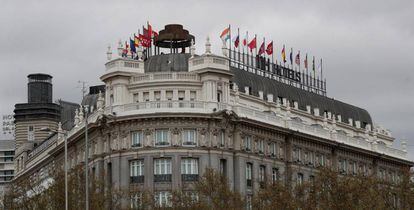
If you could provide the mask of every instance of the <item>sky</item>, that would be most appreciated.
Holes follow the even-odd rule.
[[[292,0],[286,1],[215,1],[156,1],[109,1],[105,0],[93,1],[36,1],[0,0],[0,70],[1,74],[0,87],[0,115],[13,113],[14,103],[23,103],[27,101],[27,75],[31,73],[47,73],[53,75],[54,99],[80,102],[81,96],[80,81],[85,81],[89,85],[102,84],[99,78],[104,72],[108,44],[114,49],[120,39],[125,40],[149,21],[155,30],[161,30],[165,24],[176,23],[183,24],[196,38],[196,52],[203,53],[206,36],[210,37],[213,47],[213,53],[221,54],[219,34],[229,24],[234,28],[240,28],[241,33],[257,34],[259,41],[263,38],[274,41],[276,58],[280,60],[280,53],[282,45],[317,58],[323,58],[324,74],[327,80],[327,92],[330,97],[367,109],[376,124],[380,124],[389,129],[396,139],[395,147],[400,148],[400,140],[404,138],[408,141],[409,159],[414,160],[414,60],[414,0],[363,0],[331,1],[333,0],[299,1]],[[8,137],[0,134],[0,139]]]

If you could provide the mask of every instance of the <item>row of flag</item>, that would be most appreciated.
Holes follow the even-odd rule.
[[[266,46],[265,40],[263,40],[262,44],[261,44],[257,53],[255,53],[259,56],[266,54],[273,57],[274,50],[273,41],[269,42]],[[252,54],[254,48],[255,50],[257,46],[257,37],[255,36],[252,40],[248,41],[248,34],[246,31],[246,34],[241,43],[242,43],[243,47],[247,47]],[[300,50],[296,55],[294,60],[293,58],[293,51],[292,47],[289,55],[289,59],[292,66],[294,63],[300,67],[301,65],[301,61]],[[230,26],[229,26],[223,30],[220,37],[225,45],[229,39],[230,41],[230,35],[231,33]],[[231,39],[231,42],[235,48],[239,49],[240,43],[240,37],[238,32],[237,35]],[[287,59],[285,46],[284,44],[281,51],[281,55],[283,63],[287,63]],[[308,70],[308,56],[307,53],[303,62],[305,69]],[[313,55],[312,66],[312,70],[315,71],[315,58]],[[318,71],[322,71],[322,58],[318,67]]]
[[[132,54],[136,54],[137,50],[138,47],[142,46],[143,48],[147,48],[151,47],[152,41],[154,38],[158,37],[158,33],[152,29],[152,27],[148,21],[147,23],[147,27],[146,29],[144,25],[143,27],[143,31],[142,35],[138,29],[138,34],[137,36],[134,32],[132,39],[130,36],[129,41],[125,41],[125,47],[121,56],[126,57],[129,51]]]

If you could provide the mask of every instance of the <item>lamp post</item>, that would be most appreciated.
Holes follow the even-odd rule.
[[[89,150],[88,143],[88,110],[89,106],[87,105],[84,106],[85,110],[84,109],[85,113],[85,209],[88,210],[89,210],[89,187],[88,162],[88,148]]]
[[[63,134],[64,140],[64,170],[65,194],[65,210],[68,210],[68,180],[67,176],[68,172],[67,155],[67,132],[63,131],[61,125],[60,121],[59,124],[58,129],[57,131],[53,130],[47,127],[45,128],[41,128],[40,131],[50,132],[54,132],[59,134]]]

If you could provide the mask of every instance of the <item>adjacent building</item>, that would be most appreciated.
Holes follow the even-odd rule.
[[[2,198],[6,189],[8,183],[13,179],[14,175],[14,169],[15,141],[13,140],[0,140],[0,198]]]
[[[126,53],[120,42],[116,53],[108,50],[108,61],[100,77],[105,85],[92,88],[83,101],[83,106],[73,112],[73,127],[64,129],[59,123],[59,109],[46,97],[41,105],[15,105],[17,151],[16,156],[16,179],[31,177],[40,182],[48,177],[48,171],[63,166],[64,138],[68,140],[68,163],[70,167],[85,163],[85,151],[87,147],[90,173],[104,180],[107,187],[131,188],[136,187],[153,191],[160,205],[168,205],[172,189],[181,189],[192,192],[192,183],[198,180],[207,168],[213,168],[224,174],[229,180],[232,189],[241,193],[248,199],[268,180],[284,180],[287,184],[306,181],[322,166],[332,167],[343,174],[373,174],[381,178],[398,181],[403,170],[413,165],[407,158],[405,145],[401,151],[393,146],[394,139],[389,131],[376,124],[366,110],[331,98],[326,96],[326,82],[254,56],[234,52],[223,46],[223,56],[213,54],[208,37],[205,43],[205,52],[199,56],[195,54],[195,38],[180,25],[167,25],[159,34],[151,48],[137,48],[137,54]],[[49,126],[51,130],[58,130],[55,135],[45,137],[39,127]],[[125,199],[125,205],[139,205],[140,193],[130,199]],[[88,123],[89,145],[85,146],[85,117]],[[34,82],[43,82],[49,89],[47,76],[42,75]],[[21,111],[27,106],[33,111],[38,108],[38,112]]]

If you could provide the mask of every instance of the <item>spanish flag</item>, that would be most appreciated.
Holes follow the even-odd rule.
[[[285,64],[286,62],[286,58],[285,45],[283,45],[283,48],[281,54],[282,52],[282,59]]]
[[[140,43],[140,41],[139,37],[134,34],[134,43],[135,47],[139,47]]]

